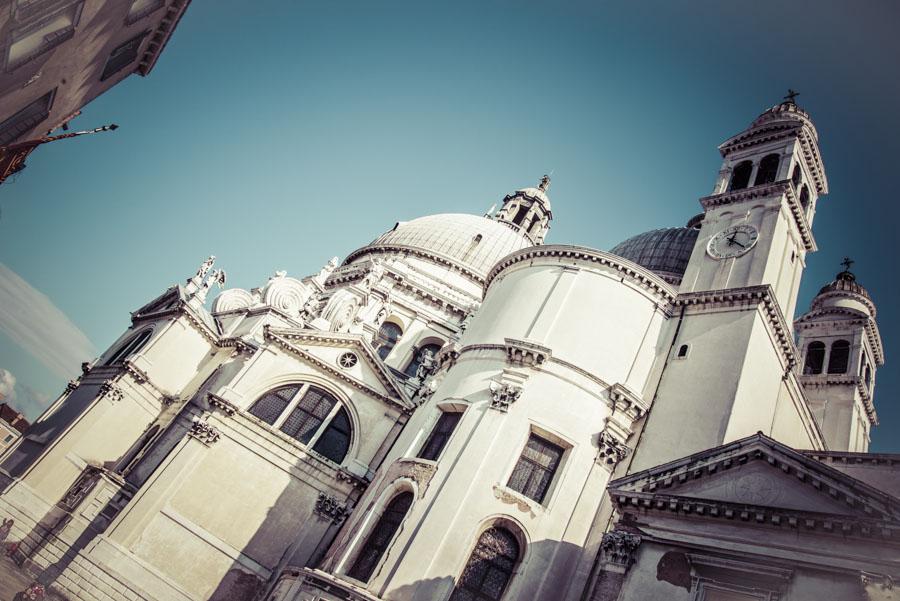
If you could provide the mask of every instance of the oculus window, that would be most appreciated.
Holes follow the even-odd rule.
[[[346,408],[329,392],[309,384],[292,384],[271,390],[260,397],[250,408],[249,413],[313,450],[320,455],[336,463],[341,463],[349,450],[352,434],[351,420]]]

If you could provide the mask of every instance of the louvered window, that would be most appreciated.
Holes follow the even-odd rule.
[[[474,601],[478,600],[497,601],[501,599],[503,594],[507,588],[520,554],[519,544],[514,535],[504,528],[494,527],[487,530],[482,534],[459,579],[449,601]]]
[[[371,577],[374,571],[393,539],[413,501],[413,494],[409,492],[403,492],[393,498],[386,508],[368,537],[348,573],[350,577],[366,583]]]
[[[508,483],[508,487],[540,503],[544,500],[562,456],[564,449],[532,433],[515,467]]]

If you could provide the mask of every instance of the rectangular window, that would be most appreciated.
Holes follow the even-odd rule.
[[[515,467],[508,483],[508,487],[542,504],[561,459],[564,449],[532,433]]]
[[[126,24],[131,24],[150,14],[160,8],[165,4],[164,0],[133,0],[126,19]]]
[[[444,411],[441,415],[418,455],[419,458],[429,460],[436,460],[442,452],[455,428],[461,418],[462,414],[458,412]]]
[[[14,436],[13,434],[7,434],[5,438],[4,439],[4,443],[8,443],[13,440]]]
[[[40,18],[13,32],[7,53],[6,70],[11,71],[43,54],[74,36],[75,28],[78,22],[83,4],[81,1],[65,7],[44,17]]]
[[[135,61],[144,38],[148,35],[149,31],[145,31],[140,34],[118,46],[111,53],[108,59],[101,76],[101,81],[105,80]]]
[[[4,146],[13,142],[48,118],[55,91],[54,89],[5,120],[0,125],[0,146]]]

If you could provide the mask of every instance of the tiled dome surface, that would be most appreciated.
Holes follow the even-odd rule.
[[[464,266],[481,277],[485,277],[498,260],[512,252],[533,245],[526,237],[498,221],[471,214],[439,214],[419,218],[406,222],[399,222],[395,228],[381,235],[367,247],[390,246],[400,246],[411,247],[427,251]]]
[[[692,227],[668,228],[654,230],[637,235],[619,244],[610,250],[611,253],[636,263],[650,270],[667,280],[674,283],[680,281],[684,274],[697,239],[699,230]]]

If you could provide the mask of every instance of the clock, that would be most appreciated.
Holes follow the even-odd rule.
[[[745,254],[755,246],[759,236],[759,231],[751,224],[742,224],[729,227],[713,236],[707,244],[707,251],[710,256],[715,259],[733,258]]]

